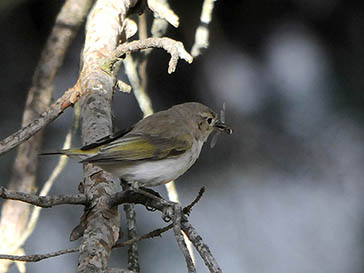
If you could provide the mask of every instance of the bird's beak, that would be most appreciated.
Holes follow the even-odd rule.
[[[219,121],[217,121],[214,125],[214,129],[219,130],[217,131],[223,132],[229,135],[232,134],[233,130],[227,125]]]

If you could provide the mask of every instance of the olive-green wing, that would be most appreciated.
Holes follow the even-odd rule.
[[[101,148],[98,154],[82,161],[82,162],[99,163],[115,163],[121,161],[132,161],[148,159],[157,160],[172,156],[180,155],[191,148],[193,141],[193,137],[188,134],[186,135],[178,136],[166,138],[162,138],[148,135],[128,135],[121,138],[117,139]]]

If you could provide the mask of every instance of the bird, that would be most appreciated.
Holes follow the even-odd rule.
[[[132,184],[136,183],[139,187],[154,187],[175,180],[183,174],[195,163],[199,156],[203,145],[207,140],[210,134],[215,131],[231,134],[232,130],[229,126],[219,120],[218,115],[208,107],[198,102],[189,102],[176,105],[166,110],[158,112],[144,118],[128,129],[101,139],[95,142],[79,148],[66,149],[48,153],[42,155],[59,154],[79,159],[81,163],[91,163],[110,173],[115,177]]]

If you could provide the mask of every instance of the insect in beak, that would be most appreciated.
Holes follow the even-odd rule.
[[[227,125],[226,124],[219,121],[217,121],[214,125],[214,127],[217,131],[222,132],[223,132],[229,135],[233,132],[231,128]]]
[[[210,146],[212,148],[215,146],[219,135],[223,132],[229,135],[232,134],[232,130],[229,126],[225,124],[225,117],[226,105],[227,104],[223,103],[223,107],[221,111],[220,112],[220,120],[217,120],[214,125],[215,133],[211,141]]]

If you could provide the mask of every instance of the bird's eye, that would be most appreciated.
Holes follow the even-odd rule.
[[[211,125],[213,121],[214,120],[210,117],[207,118],[207,122],[210,126]]]

